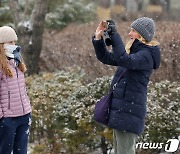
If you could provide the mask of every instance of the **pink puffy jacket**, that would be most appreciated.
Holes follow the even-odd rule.
[[[27,95],[25,82],[24,73],[17,68],[15,68],[15,63],[13,59],[12,59],[8,61],[11,69],[13,72],[14,76],[12,77],[7,76],[2,74],[1,69],[0,72],[0,113],[0,119],[3,117],[14,117],[21,116],[27,114],[31,112],[31,107],[29,99]]]

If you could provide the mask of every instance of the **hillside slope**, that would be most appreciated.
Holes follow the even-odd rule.
[[[91,41],[92,36],[95,30],[98,23],[92,23],[90,24],[79,25],[77,24],[72,24],[67,27],[61,31],[46,31],[44,35],[43,50],[41,54],[40,67],[41,71],[48,71],[50,72],[60,70],[67,70],[72,67],[78,67],[84,70],[87,75],[87,80],[92,80],[98,77],[105,75],[111,76],[116,68],[110,66],[106,66],[101,63],[96,59],[95,55]],[[154,81],[159,81],[164,79],[168,79],[172,81],[179,80],[179,65],[178,65],[180,54],[180,23],[169,22],[163,21],[165,22],[156,22],[156,39],[160,42],[161,46],[161,53],[162,57],[160,69],[154,73],[152,77]],[[121,23],[117,23],[118,27],[117,28],[121,35],[124,43],[128,41],[128,37],[127,36],[130,29],[129,27],[132,22],[123,22]]]

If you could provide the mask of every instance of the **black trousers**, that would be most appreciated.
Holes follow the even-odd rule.
[[[17,117],[13,117],[1,118],[0,121],[0,154],[11,154],[12,151],[13,153],[14,154],[27,154],[27,150],[29,131],[31,123],[31,115],[29,114],[25,114],[27,115]]]

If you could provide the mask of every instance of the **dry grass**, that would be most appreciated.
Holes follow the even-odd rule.
[[[67,27],[61,31],[46,31],[44,35],[44,41],[43,50],[41,56],[40,67],[42,71],[50,71],[50,72],[58,70],[68,70],[69,67],[79,67],[85,71],[88,75],[87,79],[92,80],[98,77],[105,75],[111,76],[114,72],[115,68],[110,66],[106,66],[101,63],[96,59],[95,55],[91,41],[92,36],[95,30],[98,23],[89,23],[91,24],[80,25],[76,24],[72,24]],[[179,80],[179,67],[178,62],[179,64],[180,50],[180,23],[172,22],[161,21],[156,23],[157,30],[156,35],[156,39],[160,42],[161,46],[161,54],[162,56],[160,69],[154,72],[152,79],[154,81],[166,80],[167,79],[172,81]],[[127,36],[129,31],[131,22],[120,22],[116,24],[118,25],[118,30],[120,33],[125,44],[128,38]]]

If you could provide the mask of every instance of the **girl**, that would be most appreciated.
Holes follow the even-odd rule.
[[[120,36],[116,30],[115,25],[113,21],[108,21],[109,26],[103,26],[104,21],[100,23],[96,30],[95,35],[92,41],[93,43],[97,58],[103,63],[109,65],[118,66],[117,70],[112,81],[112,87],[116,81],[118,77],[124,71],[123,75],[115,89],[112,98],[112,104],[109,117],[108,126],[113,129],[114,135],[114,144],[115,154],[135,154],[135,147],[137,135],[140,135],[144,130],[146,110],[147,92],[147,86],[153,69],[157,69],[160,64],[160,52],[159,43],[153,40],[154,35],[155,31],[155,25],[153,20],[146,17],[142,17],[134,21],[131,25],[131,29],[129,35],[130,40],[125,47],[122,41]],[[108,51],[105,45],[103,37],[104,37],[104,31],[110,36],[110,40],[107,41],[111,43],[112,47],[112,52]]]
[[[28,141],[29,129],[31,122],[31,108],[29,99],[27,95],[25,83],[24,72],[26,71],[26,67],[20,53],[21,48],[15,45],[15,41],[17,41],[17,36],[15,30],[8,26],[4,26],[0,28],[0,154],[11,154],[12,151],[15,154],[27,154],[27,145]]]

